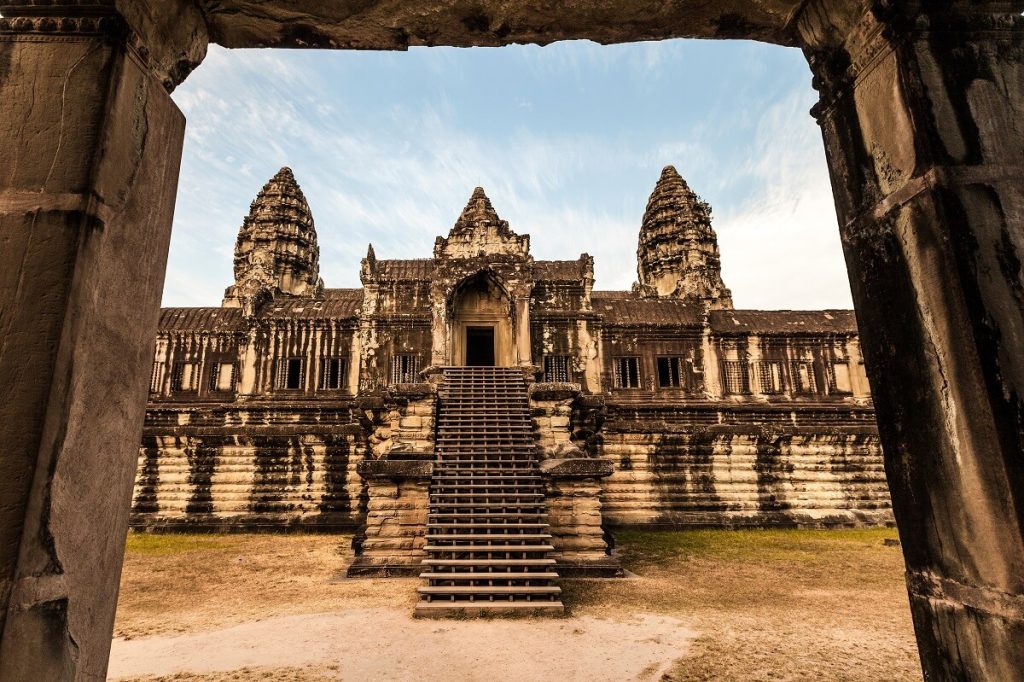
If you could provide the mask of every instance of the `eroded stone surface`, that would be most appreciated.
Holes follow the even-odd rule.
[[[1021,221],[1020,56],[1020,2],[867,3],[851,0],[637,4],[528,6],[521,3],[305,3],[301,10],[283,1],[199,3],[214,38],[229,46],[285,45],[402,48],[410,44],[478,45],[588,37],[603,42],[691,35],[764,39],[804,46],[823,99],[816,111],[822,123],[847,255],[888,456],[888,468],[911,576],[911,595],[926,671],[937,677],[1005,678],[1021,668],[1021,561],[1020,344],[1021,314],[1018,234]],[[191,3],[97,1],[84,13],[80,2],[8,2],[1,5],[0,89],[4,111],[0,132],[13,165],[1,167],[3,221],[14,221],[5,250],[19,265],[3,269],[32,286],[7,286],[0,376],[23,400],[5,402],[4,424],[18,424],[18,432],[3,436],[16,455],[5,459],[2,558],[10,577],[25,521],[36,518],[50,488],[119,509],[82,481],[115,485],[127,465],[93,466],[131,429],[133,360],[120,381],[103,377],[104,395],[93,401],[91,370],[108,349],[123,363],[142,347],[146,301],[156,294],[166,240],[147,234],[139,249],[103,208],[118,207],[144,177],[152,184],[150,212],[131,221],[153,226],[169,223],[167,191],[174,175],[124,174],[156,148],[166,170],[176,165],[179,150],[160,141],[175,125],[126,105],[107,108],[108,86],[110,60],[130,52],[128,75],[137,68],[169,90],[202,58],[206,33]],[[56,642],[58,677],[93,676],[106,648],[103,616],[83,627],[60,619],[91,602],[112,613],[112,596],[65,570],[63,579],[25,582],[35,595],[49,595],[27,643]],[[587,322],[541,338],[543,353],[555,352],[558,338],[572,339],[573,367],[585,389],[598,394],[606,377],[595,329]],[[75,433],[75,406],[105,402],[116,408],[89,416],[90,433],[76,441],[76,459],[84,469],[54,488],[47,473],[54,441]],[[50,535],[84,543],[112,526],[95,514],[47,518]],[[641,325],[656,306],[594,296],[592,308]],[[115,583],[117,545],[95,543],[104,556],[81,555],[92,579]],[[252,372],[243,374],[240,395],[257,395],[261,373],[255,332],[238,344]],[[133,289],[134,321],[115,320],[83,300],[106,301]],[[130,17],[131,40],[100,41],[108,30],[94,19],[118,11]],[[375,357],[382,339],[369,327],[350,348],[353,357]],[[94,177],[99,139],[109,134],[106,155],[135,149]],[[767,455],[760,470],[772,471],[779,440],[757,436],[753,450]],[[601,432],[589,427],[579,441],[595,452],[602,444]],[[658,301],[658,315],[680,321],[688,314]],[[60,93],[74,63],[77,81],[69,102]],[[102,221],[84,245],[66,239]],[[154,102],[146,85],[132,90],[135,103]],[[716,365],[705,363],[704,386],[717,386]],[[788,322],[756,315],[765,329],[784,328]],[[356,297],[342,295],[323,304],[345,309]],[[118,259],[127,252],[148,270],[141,273]],[[25,244],[41,229],[64,237]],[[704,424],[708,414],[691,410],[681,421]],[[105,338],[110,329],[125,329],[133,340]],[[730,424],[737,412],[733,407],[718,418]],[[696,347],[714,348],[707,332]],[[18,109],[26,102],[36,103],[29,116]],[[26,572],[37,571],[33,557],[26,557]],[[69,631],[79,652],[66,646]]]
[[[1024,665],[1024,473],[1020,416],[1024,411],[1024,367],[1019,350],[1024,339],[1022,256],[1024,138],[1017,123],[1024,111],[1024,2],[885,3],[867,9],[854,3],[810,2],[797,23],[822,98],[814,111],[823,130],[853,294],[863,332],[864,353],[873,385],[892,496],[908,568],[908,585],[925,675],[930,679],[998,679],[1016,676]]]
[[[666,166],[648,202],[641,226],[637,256],[638,268],[638,291],[645,296],[678,298],[709,306],[714,309],[731,309],[733,305],[731,294],[722,281],[717,237],[712,227],[710,206],[692,191],[673,166]]]
[[[788,22],[800,4],[795,0],[720,0],[714,3],[686,0],[667,4],[645,0],[625,3],[609,2],[579,4],[565,0],[539,5],[508,0],[481,0],[472,4],[447,0],[420,0],[405,2],[315,0],[301,4],[284,0],[202,0],[198,3],[207,19],[214,41],[228,47],[301,47],[379,49],[402,49],[416,45],[493,46],[520,43],[547,44],[558,40],[586,39],[607,43],[686,37],[755,39],[789,45],[794,44]]]
[[[0,679],[102,679],[105,673],[123,549],[133,465],[123,455],[135,452],[144,412],[145,378],[151,369],[152,343],[169,239],[184,122],[136,37],[127,34],[111,3],[99,2],[90,8],[53,3],[1,7],[5,17],[0,23],[0,272],[0,438],[5,442],[0,467]]]

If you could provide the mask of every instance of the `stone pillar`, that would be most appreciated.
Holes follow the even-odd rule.
[[[575,383],[545,383],[532,383],[528,389],[532,422],[541,459],[583,456],[571,441],[571,433],[573,406],[581,391],[580,385]]]
[[[795,23],[822,99],[813,112],[822,127],[862,341],[885,457],[888,481],[905,556],[910,602],[925,676],[929,679],[1016,679],[1024,666],[1024,352],[1024,58],[1024,22],[1021,2],[849,2],[813,0],[805,5]]]
[[[164,31],[130,24],[115,8],[114,0],[0,2],[0,248],[0,444],[0,680],[104,679],[106,671],[134,473],[140,439],[183,139],[184,119],[166,92],[205,52],[205,34],[191,61],[173,62],[169,73],[164,49],[151,53],[144,47],[148,35],[177,36],[179,27]],[[147,17],[179,10],[177,2],[168,2]],[[187,12],[177,18],[200,33]],[[140,2],[126,11],[141,12]]]
[[[367,460],[359,463],[357,471],[367,484],[368,500],[366,526],[354,542],[357,556],[347,570],[348,577],[417,575],[421,569],[421,562],[425,558],[424,548],[429,502],[429,488],[433,467],[433,462],[418,460]]]
[[[612,557],[603,526],[601,496],[602,492],[601,479],[613,474],[613,465],[604,459],[567,458],[546,460],[540,464],[540,471],[546,482],[546,500],[549,528],[552,538],[553,553],[561,577],[618,577],[624,575],[617,559]]]
[[[528,296],[515,299],[515,337],[514,341],[515,347],[516,363],[520,366],[533,366],[532,357],[530,319],[530,300]]]
[[[438,292],[436,288],[432,288],[431,293],[432,302],[431,335],[432,342],[431,351],[431,367],[439,367],[452,364],[450,339],[449,334],[449,321],[447,315],[446,295]]]

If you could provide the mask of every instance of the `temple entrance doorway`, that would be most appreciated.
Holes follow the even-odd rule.
[[[515,359],[513,348],[512,309],[509,297],[495,279],[486,272],[482,272],[465,279],[453,295],[451,325],[449,332],[451,341],[450,364],[458,366],[513,366]]]
[[[488,326],[466,327],[466,366],[491,366],[495,365],[494,338],[494,326]]]

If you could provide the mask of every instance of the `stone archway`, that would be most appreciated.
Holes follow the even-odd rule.
[[[450,332],[451,348],[450,365],[487,364],[498,366],[515,366],[517,361],[513,340],[513,307],[509,295],[490,273],[483,271],[462,281],[451,296]],[[487,344],[488,330],[492,362],[473,362],[474,344]]]
[[[553,3],[540,10],[522,2],[429,0],[401,3],[318,3],[306,14],[285,0],[0,0],[0,336],[0,444],[0,678],[93,679],[104,676],[152,339],[165,264],[185,120],[166,94],[202,60],[209,39],[229,47],[405,48],[411,45],[496,45],[584,38],[606,43],[684,37],[757,39],[802,48],[822,98],[813,113],[821,124],[894,506],[905,553],[910,600],[925,674],[934,679],[1008,679],[1024,667],[1024,362],[1019,351],[1024,340],[1024,135],[1016,123],[1024,114],[1024,1],[719,0],[712,2]]]

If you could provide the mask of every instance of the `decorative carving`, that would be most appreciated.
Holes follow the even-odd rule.
[[[319,297],[322,293],[323,283],[319,276],[319,252],[314,222],[307,202],[290,168],[284,167],[264,186],[250,206],[250,212],[241,225],[236,243],[234,260],[235,284],[225,291],[224,306],[241,307],[247,316],[254,315],[262,303],[279,295]]]
[[[720,258],[716,235],[711,225],[711,208],[692,191],[673,166],[666,166],[648,202],[640,232],[637,255],[639,281],[633,290],[641,296],[676,298],[706,303],[715,308],[733,308],[731,293],[721,279]]]
[[[529,251],[529,235],[518,235],[510,229],[508,222],[500,218],[493,207],[483,188],[476,186],[469,201],[446,238],[438,237],[435,243],[434,252],[435,259],[452,258],[466,258],[498,255],[525,258]]]
[[[881,57],[901,45],[919,39],[927,32],[960,33],[966,38],[977,39],[977,34],[995,31],[1008,32],[1024,23],[1024,17],[1008,10],[1006,2],[973,3],[968,7],[952,6],[932,7],[922,2],[896,2],[892,0],[876,0],[865,4],[863,12],[852,21],[838,13],[832,4],[819,2],[807,3],[796,22],[797,30],[803,36],[804,52],[813,73],[812,86],[820,93],[820,100],[810,112],[819,121],[850,88],[880,61]]]

